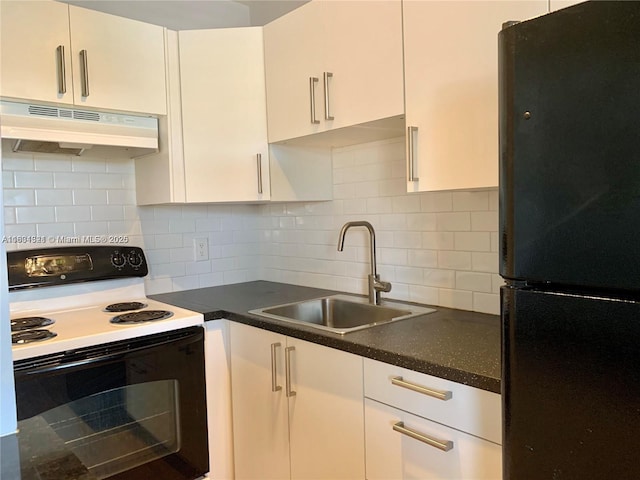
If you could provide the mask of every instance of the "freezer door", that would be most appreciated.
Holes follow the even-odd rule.
[[[508,278],[568,285],[640,290],[640,87],[640,2],[587,2],[504,29],[500,34],[500,190],[501,274]]]
[[[501,292],[503,324],[503,468],[505,480],[576,479],[623,479],[640,478],[640,346],[640,302],[619,301],[614,299],[575,296],[503,287]]]

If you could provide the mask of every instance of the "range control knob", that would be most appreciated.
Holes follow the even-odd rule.
[[[135,269],[137,269],[141,267],[143,263],[143,258],[141,254],[137,251],[133,250],[128,253],[127,259],[129,264],[129,265]]]
[[[112,265],[118,269],[123,269],[126,264],[127,259],[126,259],[125,255],[119,252],[120,251],[115,251],[111,256],[111,261]]]

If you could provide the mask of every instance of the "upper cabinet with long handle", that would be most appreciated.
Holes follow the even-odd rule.
[[[42,101],[116,110],[156,114],[166,114],[166,100],[163,28],[128,19],[52,1],[23,1],[3,0],[0,4],[1,57],[0,96],[33,101]]]
[[[496,187],[498,183],[498,66],[497,35],[504,21],[529,19],[547,13],[547,0],[521,1],[445,1],[433,2],[404,0],[403,5],[405,89],[407,156],[407,191],[412,192]]]
[[[401,2],[397,0],[344,2],[328,2],[315,0],[264,26],[269,141],[273,143],[401,115],[404,111],[403,99]]]

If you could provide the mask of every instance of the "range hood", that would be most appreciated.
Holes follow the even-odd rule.
[[[12,146],[13,151],[20,151],[80,155],[87,149],[95,145],[125,147],[135,148],[136,155],[158,150],[158,122],[156,118],[124,114],[110,113],[91,110],[16,102],[0,101],[0,137],[15,140]]]

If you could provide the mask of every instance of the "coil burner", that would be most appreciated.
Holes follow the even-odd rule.
[[[113,317],[109,322],[116,324],[134,324],[144,322],[154,321],[166,319],[172,316],[173,312],[162,310],[146,310],[134,312],[126,313]]]
[[[18,344],[18,345],[47,340],[56,336],[57,334],[48,330],[44,329],[35,329],[31,330],[26,330],[17,332],[12,334],[12,344]]]
[[[114,313],[119,312],[123,312],[135,310],[139,310],[147,307],[147,304],[139,302],[124,302],[120,303],[116,303],[108,305],[104,310],[108,312],[112,312]]]
[[[34,329],[47,326],[55,323],[53,319],[37,316],[32,317],[26,317],[14,319],[11,320],[11,332],[17,332]]]

